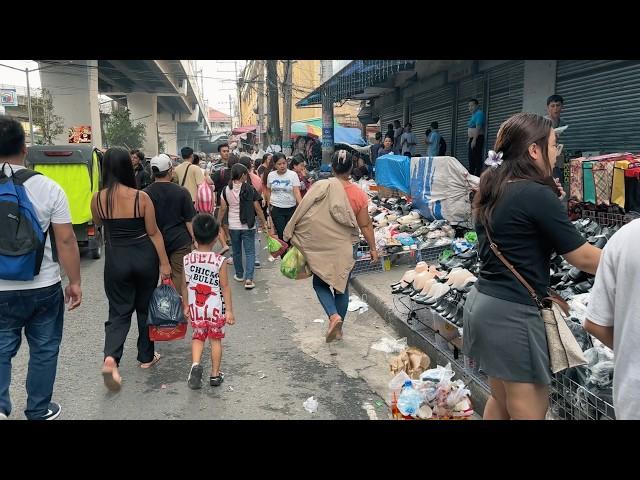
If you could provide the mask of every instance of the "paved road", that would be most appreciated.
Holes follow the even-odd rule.
[[[67,314],[53,399],[63,405],[62,419],[351,419],[388,418],[388,410],[382,400],[389,377],[387,355],[370,349],[370,345],[384,334],[395,335],[390,327],[371,310],[364,314],[350,313],[345,324],[345,340],[326,345],[323,335],[327,325],[312,322],[324,316],[308,280],[296,282],[284,278],[279,272],[277,263],[262,262],[266,266],[257,272],[256,289],[249,292],[234,284],[234,305],[237,321],[236,325],[227,327],[227,337],[224,343],[223,368],[227,375],[221,387],[203,386],[202,390],[192,391],[185,385],[191,361],[189,335],[182,341],[157,343],[156,349],[164,356],[158,365],[148,370],[139,369],[135,356],[136,328],[134,319],[121,364],[123,387],[120,393],[107,393],[100,375],[105,322],[108,306],[103,287],[103,262],[82,258],[84,302],[78,310]],[[28,356],[26,340],[14,361],[12,388],[13,419],[22,419],[26,401],[24,386]],[[313,395],[319,401],[319,410],[313,415],[303,410],[303,401]],[[207,377],[210,359],[208,346],[202,359]]]

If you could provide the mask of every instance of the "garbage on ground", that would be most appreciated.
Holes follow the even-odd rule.
[[[359,311],[360,314],[364,313],[368,311],[368,307],[367,303],[363,301],[355,295],[351,295],[349,299],[348,310],[350,312]]]
[[[451,381],[455,374],[451,368],[451,364],[444,367],[438,366],[434,369],[424,371],[419,380],[410,378],[404,371],[400,371],[389,383],[389,387],[393,417],[397,419],[467,419],[474,414],[470,397],[470,392],[462,380]]]
[[[323,319],[315,319],[314,318],[313,323],[324,323],[325,320]]]
[[[228,387],[228,391],[229,391],[233,392],[234,390],[232,386],[230,386]]]
[[[384,337],[375,343],[370,347],[375,350],[381,351],[385,353],[398,353],[404,351],[407,347],[407,338],[405,337],[397,340]]]
[[[318,408],[318,404],[317,400],[315,400],[314,396],[308,398],[304,403],[303,401],[303,405],[304,409],[310,413],[316,413],[316,412]]]
[[[401,371],[405,372],[413,379],[419,379],[421,374],[430,366],[430,359],[427,354],[415,347],[410,347],[402,352],[397,356],[390,360],[390,367],[391,373],[396,374]]]

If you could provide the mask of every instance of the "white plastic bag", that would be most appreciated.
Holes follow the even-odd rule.
[[[317,400],[315,400],[314,396],[308,398],[304,403],[303,401],[303,405],[304,409],[310,413],[316,413],[318,408],[318,404]]]
[[[349,297],[348,311],[351,312],[359,311],[360,314],[365,313],[368,309],[368,304],[363,301],[355,295]]]
[[[456,373],[452,370],[450,362],[444,367],[438,365],[436,368],[427,370],[421,374],[420,379],[421,381],[425,382],[429,381],[437,384],[443,382],[450,382],[453,377]]]
[[[370,347],[375,350],[384,352],[385,353],[398,353],[404,351],[407,347],[407,339],[406,337],[396,340],[384,337],[375,343]]]

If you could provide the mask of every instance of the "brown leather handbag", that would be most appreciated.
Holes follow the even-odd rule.
[[[544,323],[548,346],[550,365],[550,369],[554,373],[570,368],[588,363],[581,348],[566,323],[569,310],[568,304],[556,294],[549,290],[549,296],[540,299],[529,283],[517,272],[513,266],[502,254],[486,229],[485,229],[490,248],[496,256],[514,275],[522,285],[526,288],[539,309]]]

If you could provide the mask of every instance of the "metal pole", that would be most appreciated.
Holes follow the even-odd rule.
[[[321,92],[322,102],[322,164],[331,164],[331,158],[334,152],[334,119],[333,100],[328,88],[322,88]],[[327,81],[332,75],[332,60],[324,60],[320,62],[323,87]]]
[[[26,75],[27,87],[27,98],[28,106],[27,104],[30,129],[30,139],[31,145],[34,145],[34,134],[32,114],[32,108],[30,90],[29,74],[29,70],[27,67],[25,70]]]
[[[283,114],[284,118],[283,127],[283,151],[286,149],[285,153],[290,155],[292,150],[291,146],[291,130],[292,108],[292,63],[290,60],[286,60],[284,64],[285,71],[284,80],[284,110]]]
[[[266,136],[261,133],[265,130],[264,125],[264,60],[257,60],[257,65],[259,80],[258,79],[257,96],[257,112],[258,120],[257,118],[258,128],[258,141],[259,147],[265,147],[266,141],[265,143]]]

